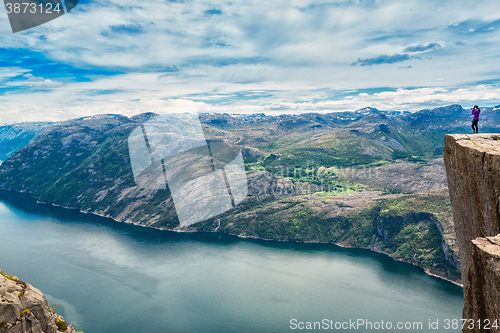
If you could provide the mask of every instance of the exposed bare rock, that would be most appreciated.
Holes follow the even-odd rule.
[[[248,162],[256,161],[262,157],[263,157],[263,154],[259,149],[251,147],[242,147],[241,150],[244,160]]]
[[[290,195],[295,194],[295,187],[293,183],[289,179],[282,177],[272,175],[269,171],[252,171],[247,173],[249,192],[248,190],[249,195],[264,195],[268,194],[277,195]]]
[[[471,135],[446,135],[444,156],[456,234],[460,249],[461,267],[464,287],[467,283],[467,277],[470,264],[471,240],[480,237],[496,236],[500,231],[500,134],[473,134]]]
[[[63,318],[53,312],[41,291],[15,277],[11,276],[0,271],[0,333],[76,333],[71,325],[64,322]]]
[[[345,178],[366,184],[372,187],[381,188],[392,188],[400,190],[405,193],[415,193],[443,188],[447,186],[446,179],[446,175],[442,159],[435,159],[423,165],[405,162],[401,163],[393,163],[374,168],[358,169],[353,169],[349,172],[344,171]]]
[[[474,134],[472,135],[446,135],[444,157],[454,222],[460,252],[462,277],[465,295],[464,310],[464,318],[488,319],[493,320],[499,318],[500,312],[499,284],[500,280],[498,258],[498,246],[500,238],[485,239],[497,235],[500,231],[500,134]],[[472,330],[463,331],[482,332],[477,326]]]
[[[494,321],[500,317],[500,234],[495,237],[479,238],[472,241],[471,263],[468,275],[469,286],[465,290],[464,298],[466,306],[463,314],[464,318],[470,319],[474,319],[475,327],[472,329],[466,327],[463,332],[481,332],[485,331],[478,327],[478,323],[484,326],[489,321],[490,332],[500,332],[500,330],[492,326]]]

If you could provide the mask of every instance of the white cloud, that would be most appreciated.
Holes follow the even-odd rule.
[[[41,77],[36,77],[30,73],[29,73],[22,76],[27,78],[27,85],[40,88],[56,88],[62,86],[62,83],[60,82],[53,81],[49,79],[45,79]]]
[[[36,77],[30,73],[28,73],[22,76],[27,79],[25,79],[10,81],[5,83],[6,86],[14,87],[19,86],[26,86],[33,87],[41,89],[48,89],[57,88],[62,86],[62,82],[55,81],[41,77]]]
[[[498,93],[496,85],[474,85],[499,79],[498,58],[500,51],[500,33],[492,25],[500,16],[500,2],[480,0],[471,7],[468,0],[348,1],[277,0],[273,1],[216,1],[187,0],[182,2],[115,0],[101,0],[87,4],[79,4],[71,13],[51,22],[23,33],[13,34],[6,30],[6,18],[0,18],[0,47],[39,50],[51,61],[72,65],[78,68],[117,68],[127,74],[95,79],[91,82],[65,83],[44,74],[38,77],[32,75],[13,81],[9,78],[25,74],[31,68],[8,70],[4,80],[0,70],[0,82],[9,81],[3,85],[51,89],[58,88],[50,92],[9,93],[0,97],[0,109],[9,110],[11,118],[23,116],[65,118],[103,112],[125,113],[129,114],[196,103],[202,110],[228,112],[336,111],[371,106],[386,109],[413,109],[433,105],[479,101],[493,104]],[[408,46],[430,45],[437,42],[442,48],[434,48],[398,63],[373,66],[350,66],[359,59],[375,59],[384,55],[402,54]],[[368,91],[362,94],[344,93],[348,90]],[[221,14],[210,15],[205,12],[214,8]],[[174,72],[162,73],[161,68],[174,68]],[[249,99],[246,92],[262,92]],[[387,91],[374,93],[369,89],[383,89]]]
[[[194,60],[212,60],[219,61],[230,58],[242,58],[263,57],[274,63],[295,65],[307,62],[311,65],[324,64],[349,64],[359,58],[401,52],[401,44],[390,40],[376,41],[366,39],[388,36],[396,37],[398,33],[416,32],[416,36],[407,36],[400,39],[414,42],[432,42],[431,36],[440,34],[438,30],[448,25],[458,17],[463,17],[462,21],[484,16],[474,16],[481,10],[491,12],[499,11],[500,5],[489,1],[481,1],[472,9],[447,1],[441,4],[431,1],[380,1],[368,6],[353,2],[326,2],[244,1],[232,2],[216,1],[209,3],[204,1],[168,2],[157,0],[144,1],[138,7],[136,2],[111,0],[79,5],[74,12],[24,34],[17,39],[10,38],[0,43],[4,45],[31,45],[48,53],[52,58],[79,65],[84,64],[133,68],[156,64],[170,66],[192,65]],[[221,9],[221,15],[205,15],[205,11],[214,8]],[[127,33],[126,28],[137,29],[138,33]]]
[[[27,72],[27,71],[28,70],[17,67],[0,67],[0,82],[3,82],[8,81],[15,77],[22,75]]]
[[[94,82],[77,83],[72,86],[66,85],[50,92],[34,92],[23,94],[24,103],[20,103],[16,95],[8,94],[0,97],[0,112],[4,122],[19,120],[21,114],[23,119],[36,120],[56,120],[103,113],[118,113],[130,116],[143,112],[169,112],[183,106],[193,105],[203,112],[252,113],[256,112],[277,113],[330,112],[359,109],[368,106],[384,110],[416,110],[431,106],[440,106],[458,103],[465,105],[496,105],[500,99],[500,87],[493,85],[482,85],[458,88],[445,88],[437,86],[429,88],[408,89],[402,88],[392,91],[374,92],[348,92],[333,90],[325,85],[319,90],[313,90],[311,84],[301,82],[277,83],[268,82],[264,83],[228,84],[220,81],[214,89],[213,82],[209,81],[194,87],[186,83],[182,84],[176,77],[169,80],[156,74],[127,74],[120,78],[114,77],[103,78]],[[117,90],[113,93],[97,94],[88,95],[88,91],[98,92]],[[242,95],[261,97],[247,100],[241,98]]]

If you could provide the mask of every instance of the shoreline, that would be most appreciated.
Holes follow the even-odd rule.
[[[376,250],[371,248],[360,247],[356,247],[347,245],[343,245],[339,243],[308,241],[281,240],[267,239],[258,237],[229,234],[217,232],[204,232],[207,233],[217,233],[226,235],[245,239],[246,238],[264,241],[279,242],[288,242],[298,244],[314,244],[333,245],[337,246],[341,248],[350,249],[355,249],[366,250],[375,253],[381,254],[397,262],[411,265],[419,269],[427,275],[438,278],[442,280],[446,281],[463,288],[462,284],[457,282],[427,271],[422,267],[410,262],[392,257],[392,256],[385,252]],[[200,231],[184,231],[187,232],[191,232],[195,233]],[[176,232],[183,232],[181,231],[173,231]]]
[[[371,251],[371,252],[381,254],[386,256],[397,262],[409,264],[420,269],[427,275],[446,281],[463,288],[462,284],[438,275],[427,270],[422,267],[410,262],[392,257],[388,253],[371,248],[349,246],[339,243],[308,241],[280,240],[262,238],[260,237],[232,234],[215,231],[206,231],[190,230],[179,228],[170,229],[166,228],[160,228],[144,225],[127,220],[123,221],[120,221],[111,216],[102,214],[97,212],[85,211],[75,208],[40,201],[30,193],[26,192],[20,192],[9,190],[2,190],[1,191],[10,192],[23,195],[29,195],[38,204],[61,208],[69,210],[77,211],[83,214],[87,214],[109,219],[117,223],[125,223],[131,225],[163,231],[179,233],[206,233],[226,235],[243,239],[252,239],[269,242],[288,242],[298,244],[316,244],[333,245],[347,249],[359,249]]]

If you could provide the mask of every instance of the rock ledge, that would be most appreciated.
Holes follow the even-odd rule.
[[[498,327],[500,319],[500,134],[473,134],[471,135],[445,135],[445,144],[444,159],[447,176],[455,230],[460,251],[462,279],[464,287],[464,301],[463,318],[468,320],[468,324],[474,319],[473,325],[465,325],[462,332],[499,332]]]
[[[76,333],[72,326],[64,322],[63,318],[52,311],[48,302],[40,290],[37,289],[14,276],[9,275],[0,271],[0,333]]]

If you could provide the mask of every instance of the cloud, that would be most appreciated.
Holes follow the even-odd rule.
[[[363,59],[359,58],[356,62],[352,63],[352,65],[368,66],[384,64],[391,64],[401,62],[408,60],[412,58],[406,54],[395,54],[393,55],[383,55],[373,58]]]
[[[277,110],[291,110],[295,112],[353,109],[360,103],[365,106],[372,102],[387,108],[398,108],[395,101],[410,109],[432,106],[439,102],[448,103],[444,96],[451,96],[459,101],[463,98],[453,92],[463,87],[478,100],[485,97],[473,86],[500,79],[497,61],[500,51],[500,29],[484,30],[493,27],[500,27],[500,2],[478,0],[471,9],[466,0],[447,1],[417,0],[399,1],[323,0],[229,1],[215,0],[208,2],[201,0],[172,1],[154,0],[139,3],[131,0],[83,1],[68,14],[48,23],[19,34],[12,34],[6,16],[0,16],[0,69],[6,69],[4,76],[0,70],[0,107],[3,116],[13,118],[39,112],[39,117],[61,117],[81,116],[97,112],[136,113],[183,104],[195,104],[204,110],[231,112],[283,112]],[[432,54],[432,60],[415,57],[418,53],[435,50],[441,50]],[[428,94],[424,99],[417,92]],[[29,72],[33,77],[21,77]],[[486,90],[496,93],[488,86]]]
[[[318,112],[332,112],[359,109],[368,105],[383,110],[415,110],[452,104],[471,105],[469,104],[497,105],[500,98],[500,86],[496,84],[488,84],[445,88],[439,86],[441,81],[434,80],[435,87],[405,88],[378,88],[347,90],[339,90],[324,83],[320,87],[306,82],[273,83],[269,82],[263,84],[259,82],[240,84],[231,84],[220,82],[215,87],[212,80],[206,79],[195,86],[174,77],[167,78],[155,73],[136,73],[104,78],[90,82],[66,84],[57,89],[47,90],[31,90],[22,94],[23,102],[21,104],[15,94],[0,95],[0,112],[4,123],[21,119],[38,120],[58,120],[104,113],[117,113],[130,116],[143,112],[170,112],[185,106],[195,106],[200,112],[239,113],[264,113],[268,114]],[[380,73],[377,69],[377,75],[384,72],[383,67]]]
[[[19,76],[24,75],[27,71],[28,70],[18,67],[0,67],[0,82],[7,82]]]
[[[50,89],[57,88],[62,86],[62,83],[41,77],[36,77],[30,73],[26,74],[22,76],[28,80],[14,80],[7,83],[8,86],[27,86],[36,88],[41,89]]]
[[[81,3],[71,13],[13,39],[0,42],[3,45],[18,46],[30,43],[53,59],[78,66],[86,65],[138,69],[152,66],[156,68],[190,66],[195,63],[237,63],[247,59],[252,62],[270,62],[288,65],[328,63],[338,64],[358,58],[355,50],[369,46],[365,41],[372,40],[368,44],[377,45],[377,38],[400,39],[410,45],[414,40],[443,34],[438,30],[448,18],[464,17],[463,10],[458,10],[450,5],[443,5],[442,12],[435,10],[436,5],[429,0],[418,4],[411,0],[408,4],[401,4],[396,1],[373,2],[359,1],[274,1],[228,2],[216,1],[209,3],[199,0],[181,2],[147,1],[138,6],[132,1],[111,0],[104,2]],[[367,59],[372,56],[360,56]]]
[[[418,52],[422,52],[440,49],[441,47],[442,46],[438,43],[429,43],[428,45],[424,45],[420,44],[413,46],[409,46],[404,49],[403,52],[411,52],[409,53]]]

